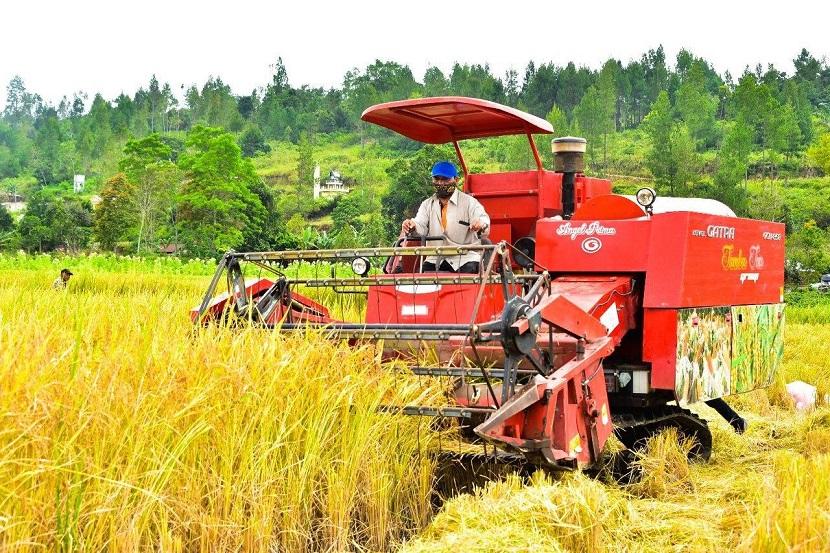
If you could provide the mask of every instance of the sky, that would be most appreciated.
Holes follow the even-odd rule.
[[[377,59],[408,65],[420,82],[427,67],[434,64],[447,74],[454,63],[488,63],[494,75],[501,76],[511,67],[522,75],[528,62],[565,64],[570,61],[596,69],[611,56],[625,63],[638,59],[648,50],[663,45],[671,65],[681,47],[711,62],[719,73],[729,70],[737,78],[747,66],[774,64],[777,69],[792,74],[792,61],[803,47],[817,58],[830,57],[830,2],[797,0],[787,2],[726,0],[650,1],[547,0],[543,2],[468,0],[351,1],[233,2],[175,0],[130,2],[81,0],[67,1],[12,0],[0,6],[0,109],[5,103],[5,86],[14,75],[21,75],[29,91],[37,92],[52,105],[80,90],[92,98],[96,92],[111,100],[122,92],[132,95],[155,74],[161,83],[168,82],[180,98],[192,83],[200,87],[211,76],[221,77],[236,94],[246,94],[270,81],[272,63],[282,56],[292,86],[339,87],[347,70],[365,67]]]

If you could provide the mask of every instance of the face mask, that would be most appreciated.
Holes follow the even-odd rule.
[[[446,199],[450,198],[455,190],[455,184],[447,184],[449,185],[435,186],[436,196],[441,199]]]

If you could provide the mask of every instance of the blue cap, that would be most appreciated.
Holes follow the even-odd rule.
[[[433,165],[431,173],[433,177],[442,177],[450,179],[452,178],[456,178],[458,174],[456,168],[454,164],[448,161],[439,161]]]

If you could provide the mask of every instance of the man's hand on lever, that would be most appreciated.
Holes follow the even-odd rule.
[[[474,219],[470,224],[470,228],[472,231],[481,233],[484,229],[486,229],[488,225],[483,222],[479,219]]]

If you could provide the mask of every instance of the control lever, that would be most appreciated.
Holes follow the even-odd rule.
[[[481,239],[484,231],[489,225],[486,225],[476,232],[478,238]],[[459,220],[458,223],[464,226],[470,227],[470,222],[462,220]]]

